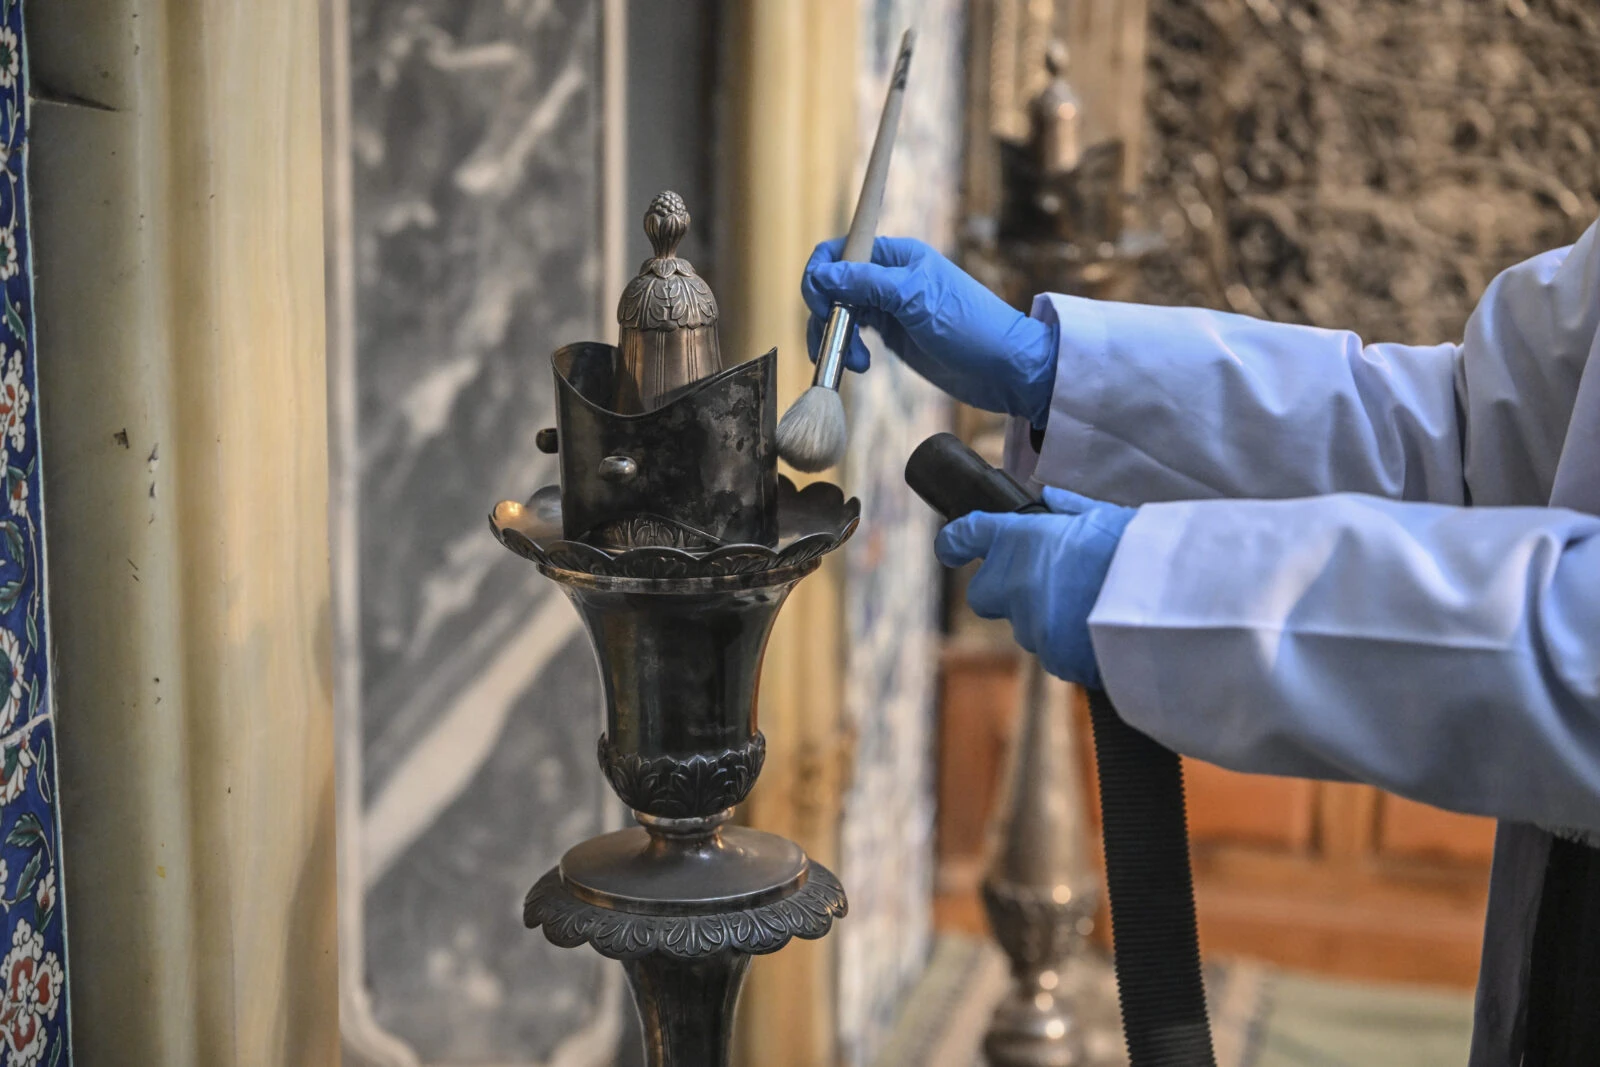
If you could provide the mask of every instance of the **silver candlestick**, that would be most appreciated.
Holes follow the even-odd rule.
[[[767,747],[754,718],[757,683],[766,641],[787,593],[856,529],[860,504],[824,482],[799,490],[776,472],[776,351],[724,370],[716,337],[717,307],[709,289],[674,249],[690,224],[682,199],[665,192],[653,201],[644,226],[657,252],[626,289],[619,309],[620,345],[581,343],[554,353],[557,427],[539,434],[540,447],[560,456],[561,486],[541,489],[525,504],[502,502],[490,517],[496,537],[559,585],[577,608],[594,647],[603,683],[606,727],[598,743],[599,768],[641,825],[575,844],[534,886],[525,901],[524,921],[560,946],[586,945],[625,964],[652,1067],[712,1067],[729,1063],[734,1011],[750,956],[778,951],[793,938],[819,938],[846,912],[846,896],[834,875],[785,838],[728,823],[760,775]]]
[[[1080,1067],[1086,1062],[1083,1033],[1070,1001],[1066,969],[1069,958],[1092,930],[1099,886],[1087,849],[1082,777],[1067,686],[1048,677],[1033,657],[1026,657],[1011,757],[992,831],[990,859],[981,893],[993,933],[1011,962],[1015,985],[994,1013],[984,1041],[985,1054],[994,1067]]]

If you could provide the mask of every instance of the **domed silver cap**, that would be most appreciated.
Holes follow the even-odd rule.
[[[619,341],[625,373],[618,378],[619,389],[612,406],[618,413],[631,414],[653,411],[685,387],[723,370],[718,335],[718,306],[709,287],[688,261],[676,256],[677,247],[689,229],[690,216],[683,199],[673,192],[662,192],[652,202],[642,222],[655,252],[625,288],[618,306]]]

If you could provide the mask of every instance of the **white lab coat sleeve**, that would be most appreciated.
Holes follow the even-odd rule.
[[[1439,503],[1536,504],[1548,501],[1581,378],[1600,329],[1600,238],[1596,223],[1572,247],[1554,250],[1509,268],[1491,281],[1467,325],[1462,343],[1421,347],[1364,343],[1353,333],[1273,323],[1204,309],[1147,307],[1046,294],[1035,300],[1034,315],[1058,328],[1058,367],[1047,431],[1036,453],[1025,421],[1013,424],[1007,443],[1007,468],[1023,478],[1126,504],[1219,497],[1276,499],[1346,492]]]
[[[1453,810],[1533,823],[1600,829],[1600,518],[1551,508],[1464,508],[1340,495],[1291,501],[1200,501],[1147,506],[1128,527],[1089,622],[1106,688],[1128,723],[1179,752],[1245,772],[1366,781],[1404,796]]]
[[[1275,323],[1198,308],[1150,307],[1047,294],[1035,301],[1034,315],[1058,328],[1059,348],[1053,400],[1041,449],[1033,453],[1025,426],[1014,426],[1008,439],[1007,468],[1022,478],[1129,505],[1182,499],[1300,497],[1347,491],[1397,498],[1457,502],[1464,500],[1462,433],[1455,386],[1459,346],[1365,345],[1354,333]]]
[[[1600,327],[1600,241],[1595,224],[1570,248],[1545,253],[1500,273],[1490,284],[1466,326],[1458,383],[1459,401],[1467,431],[1464,437],[1464,474],[1471,502],[1479,504],[1542,504],[1549,501],[1583,377]]]

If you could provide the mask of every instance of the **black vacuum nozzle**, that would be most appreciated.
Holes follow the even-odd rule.
[[[1011,512],[1044,507],[1038,500],[1006,473],[988,464],[982,457],[953,434],[941,433],[928,438],[914,450],[906,465],[905,480],[916,493],[949,522],[974,511]]]

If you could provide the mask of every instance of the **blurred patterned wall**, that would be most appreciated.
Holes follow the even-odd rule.
[[[884,351],[872,334],[873,370],[846,383],[852,431],[843,484],[864,503],[861,531],[846,550],[846,719],[854,738],[854,763],[844,802],[840,874],[850,894],[851,916],[837,928],[840,969],[838,1000],[842,1064],[867,1064],[890,1030],[905,994],[922,972],[930,945],[933,866],[933,708],[937,680],[939,583],[932,547],[936,517],[903,483],[904,460],[923,438],[947,427],[949,407],[938,392]],[[965,0],[863,0],[858,111],[861,167],[875,135],[884,89],[905,27],[915,22],[919,35],[878,232],[919,237],[949,252],[954,241],[960,177],[966,13]]]

